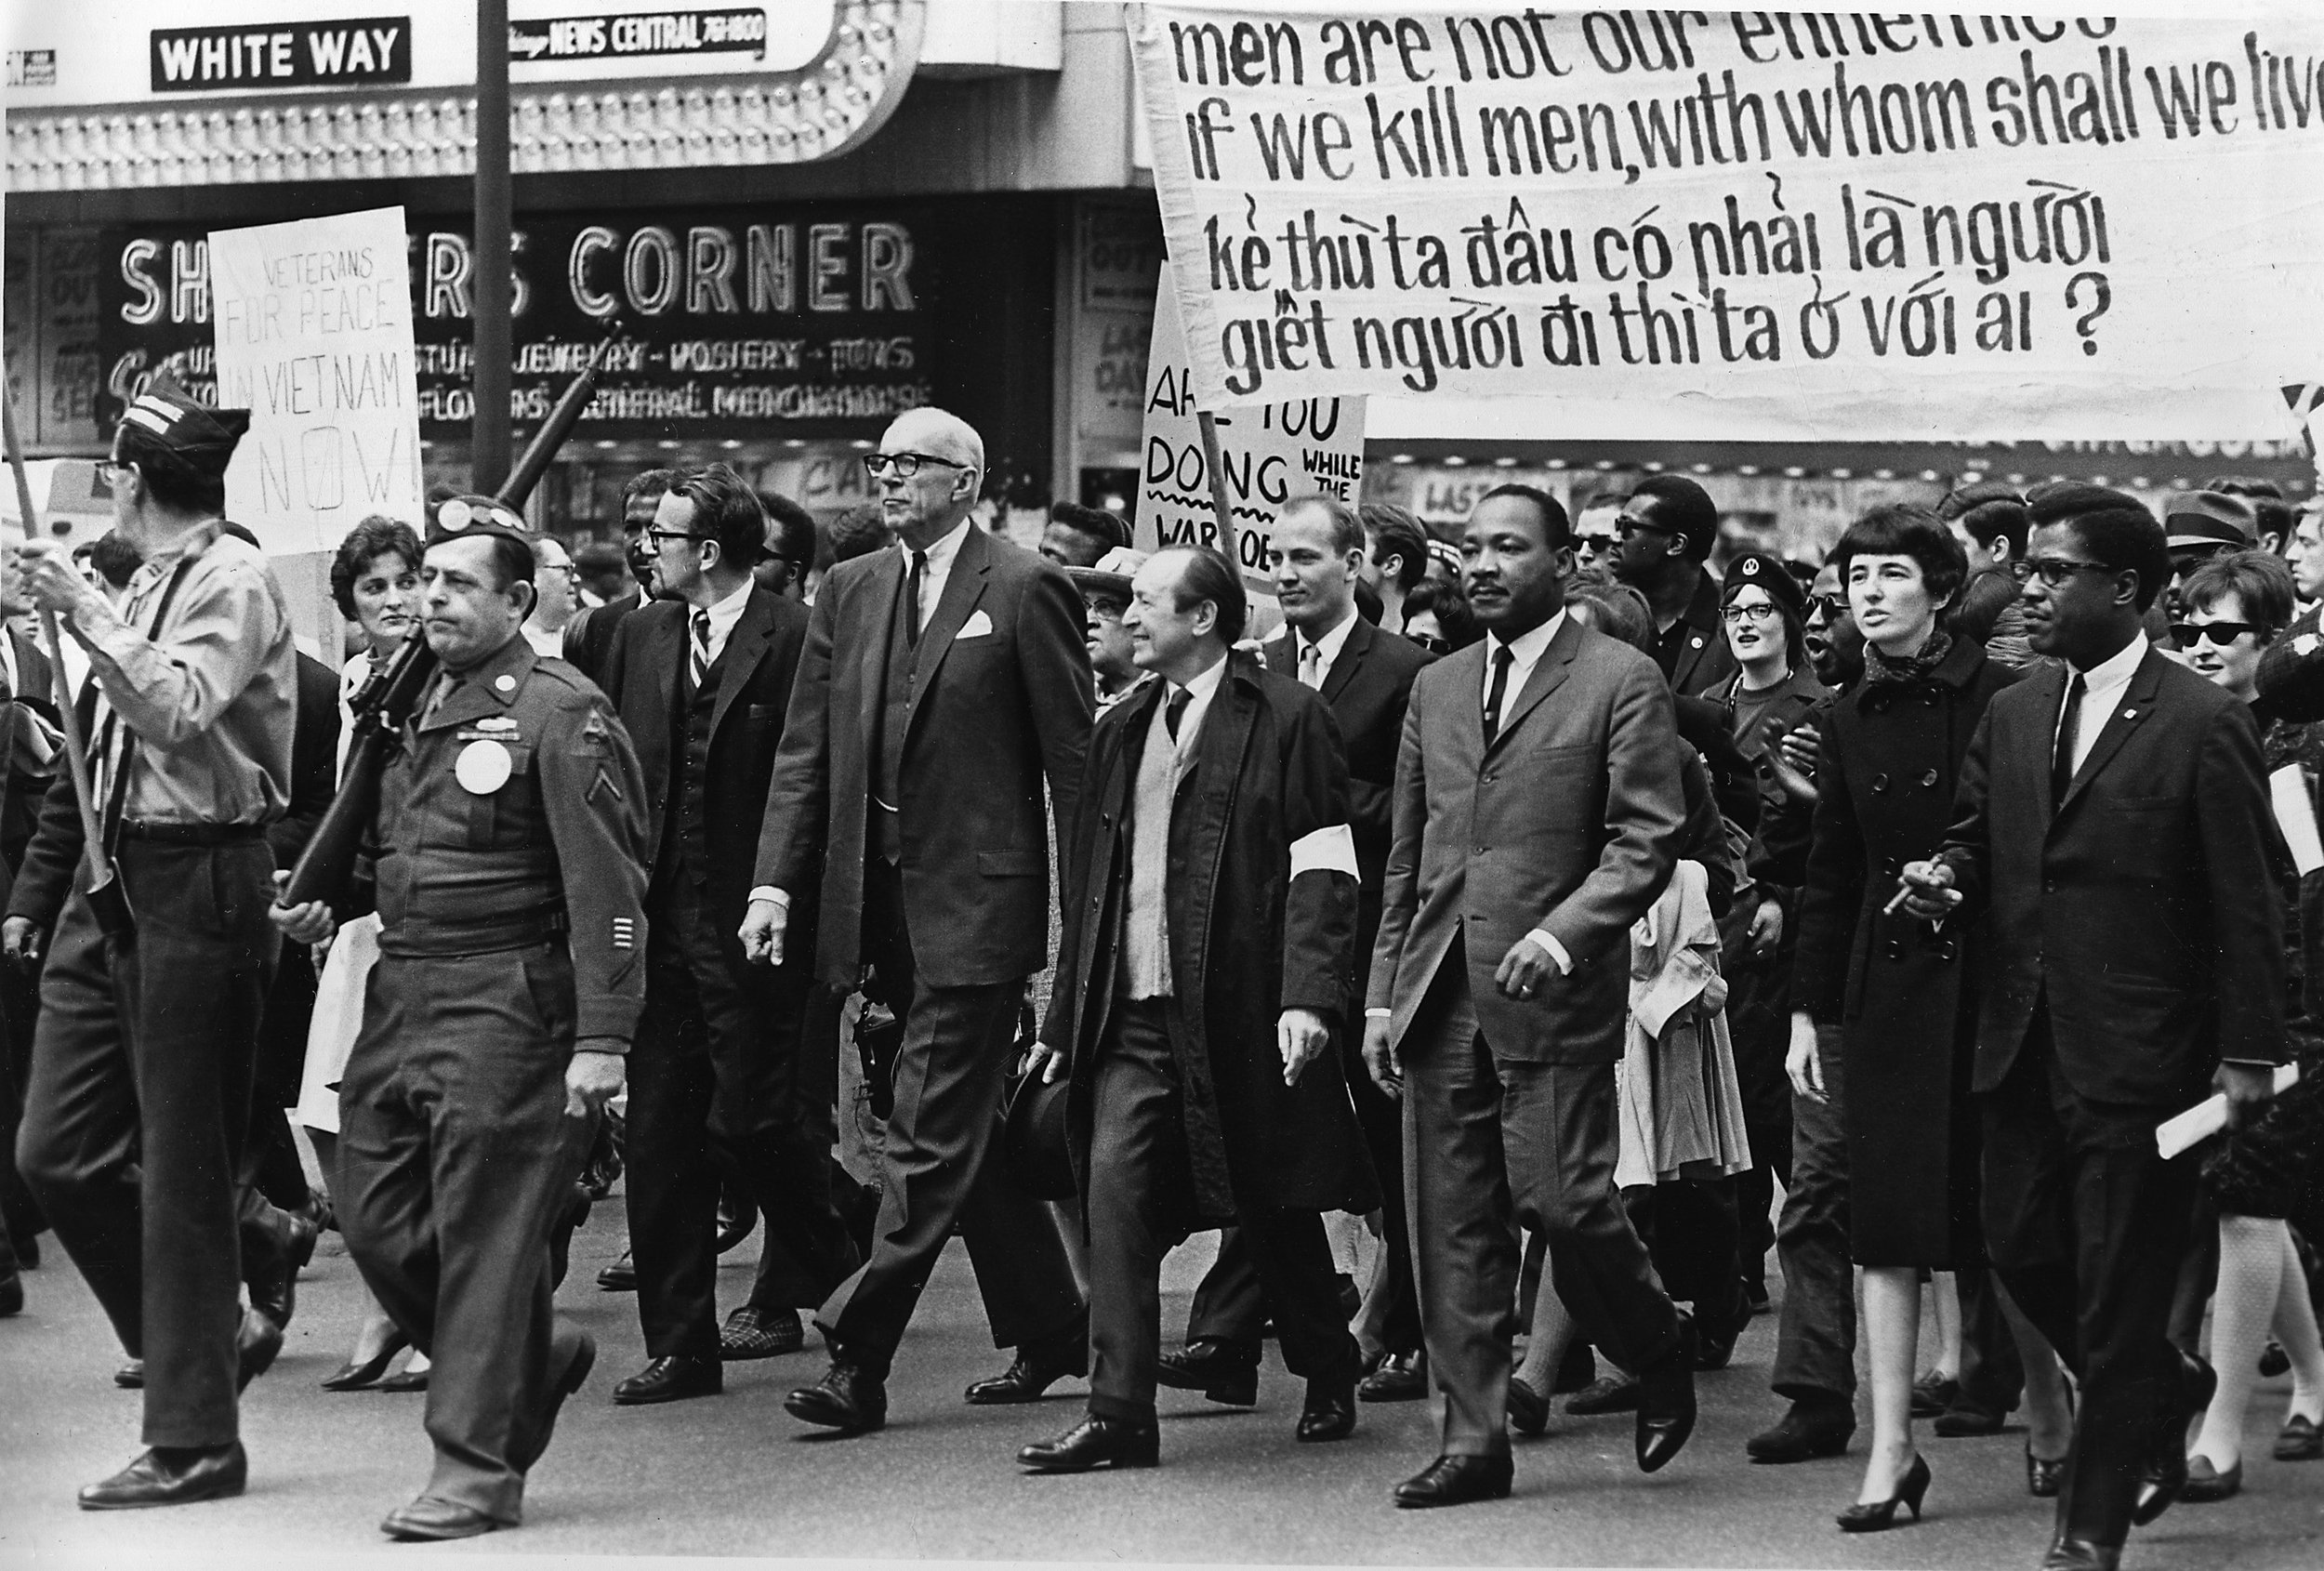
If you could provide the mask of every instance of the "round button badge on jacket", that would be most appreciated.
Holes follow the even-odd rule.
[[[488,795],[495,792],[507,783],[512,773],[513,762],[508,749],[496,740],[482,739],[469,743],[457,757],[455,772],[457,783],[470,794]]]

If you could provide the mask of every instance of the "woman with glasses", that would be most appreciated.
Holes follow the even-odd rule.
[[[1484,632],[1458,583],[1429,578],[1413,587],[1405,600],[1403,637],[1441,657],[1479,640]]]
[[[2324,984],[2324,968],[2309,957],[2305,935],[2324,928],[2324,874],[2302,880],[2287,856],[2280,858],[2279,892],[2286,905],[2286,1025],[2302,1078],[2272,1102],[2263,1117],[2221,1138],[2204,1157],[2203,1182],[2219,1211],[2217,1287],[2212,1307],[2211,1360],[2219,1380],[2190,1451],[2183,1502],[2204,1503],[2225,1499],[2240,1490],[2242,1431],[2259,1360],[2271,1324],[2294,1376],[2287,1419],[2273,1450],[2278,1460],[2324,1458],[2324,1353],[2307,1282],[2288,1217],[2314,1228],[2324,1216],[2324,1044],[2307,980]],[[2183,587],[2184,617],[2171,630],[2187,666],[2247,704],[2253,702],[2262,655],[2292,619],[2295,583],[2288,564],[2265,552],[2248,551],[2215,558],[2194,572]],[[2262,742],[2269,772],[2294,768],[2311,805],[2324,761],[2324,728],[2278,720],[2267,727]]]
[[[1948,634],[1942,618],[1968,575],[1963,548],[1932,513],[1910,506],[1875,508],[1842,536],[1831,556],[1866,642],[1864,680],[1827,710],[1820,731],[1816,802],[1793,981],[1789,1077],[1802,1097],[1821,1102],[1826,1094],[1815,1045],[1817,1025],[1840,1027],[1851,1252],[1861,1271],[1874,1430],[1861,1490],[1837,1522],[1851,1533],[1888,1528],[1902,1506],[1918,1517],[1931,1472],[1913,1445],[1911,1407],[1921,1314],[1920,1274],[1983,1260],[1978,1217],[1979,1127],[1969,1091],[1976,1012],[1976,955],[1959,933],[1894,910],[1899,870],[1943,842],[1969,741],[1992,697],[2015,680],[1974,641]],[[2055,1371],[2046,1350],[2019,1340],[2027,1366],[2029,1485],[2041,1493],[2067,1454],[2072,1432],[2054,1378],[2044,1384],[2036,1365]]]

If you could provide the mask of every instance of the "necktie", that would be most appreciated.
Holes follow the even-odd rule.
[[[1167,732],[1173,743],[1177,742],[1182,719],[1191,701],[1191,690],[1180,687],[1170,695],[1166,704],[1164,716]]]
[[[1319,646],[1313,642],[1302,641],[1300,653],[1299,681],[1308,689],[1320,689],[1322,678]]]
[[[911,565],[907,581],[907,646],[916,650],[922,627],[921,600],[927,567],[927,556],[925,551],[915,550],[912,554]]]
[[[1510,673],[1513,666],[1513,652],[1506,645],[1499,645],[1495,651],[1492,679],[1483,715],[1483,733],[1486,745],[1489,747],[1497,738]]]
[[[710,645],[710,623],[706,611],[698,609],[693,613],[690,663],[691,684],[698,691],[705,680],[711,659]]]
[[[2087,688],[2085,677],[2078,671],[2073,677],[2067,692],[2058,733],[2052,773],[2052,799],[2053,814],[2068,790],[2075,773],[2075,758],[2080,719],[2080,711]]]
[[[424,710],[419,723],[424,726],[431,722],[436,715],[460,682],[460,679],[446,671],[440,680],[433,694]]]

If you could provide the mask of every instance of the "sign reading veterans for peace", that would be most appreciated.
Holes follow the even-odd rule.
[[[150,35],[152,87],[154,92],[229,91],[260,87],[327,86],[408,83],[413,79],[410,18],[384,17],[315,22],[262,22],[241,25],[154,30]]]
[[[252,410],[251,425],[227,472],[229,515],[249,527],[271,554],[293,555],[327,550],[365,515],[417,518],[422,497],[415,340],[403,211],[400,206],[212,233],[208,238],[218,403]]]
[[[2324,207],[2307,199],[2324,148],[2324,16],[2125,20],[1666,10],[1398,12],[1147,5],[1130,19],[1172,271],[1185,315],[1195,396],[1206,407],[1362,391],[1429,397],[1518,394],[1554,399],[1559,435],[1646,438],[1669,434],[1711,403],[1728,438],[2242,439],[2290,432],[2278,388],[2324,368]]]

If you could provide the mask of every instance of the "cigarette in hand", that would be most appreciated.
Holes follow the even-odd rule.
[[[1882,909],[1882,916],[1894,916],[1914,891],[1912,885],[1900,881],[1900,888],[1891,900]]]

